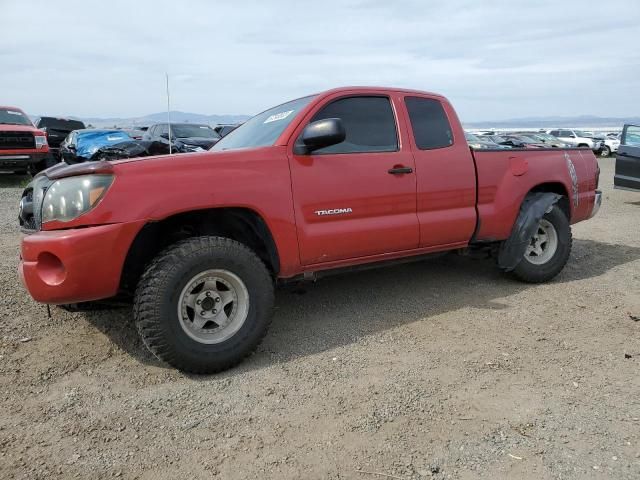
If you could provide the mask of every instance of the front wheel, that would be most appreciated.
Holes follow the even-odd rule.
[[[531,239],[523,258],[512,272],[520,280],[531,283],[539,283],[548,281],[555,277],[564,267],[569,259],[572,243],[572,236],[569,222],[563,211],[555,204],[550,211],[546,213],[540,221],[537,229]]]
[[[611,155],[611,149],[607,146],[603,146],[601,151],[600,152],[600,156],[603,157],[607,157]]]
[[[134,314],[137,327],[145,345],[158,358],[183,371],[202,374],[219,372],[234,366],[255,350],[265,334],[271,321],[274,298],[273,280],[264,264],[254,252],[241,243],[223,237],[195,237],[177,243],[160,254],[145,271],[136,290],[134,305]]]

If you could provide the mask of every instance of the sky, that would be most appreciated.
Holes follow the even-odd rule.
[[[448,96],[464,122],[528,117],[589,115],[608,116],[637,116],[640,112],[640,0],[495,0],[403,1],[399,0],[311,1],[306,0],[220,1],[174,0],[134,1],[0,0],[0,104],[17,106],[31,114],[89,117],[135,117],[166,110],[165,71],[170,77],[172,109],[205,114],[253,114],[290,99],[338,86],[361,85],[405,87],[436,92]]]

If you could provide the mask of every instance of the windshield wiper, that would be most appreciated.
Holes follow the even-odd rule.
[[[15,125],[24,126],[28,126],[28,124],[21,123],[9,122],[0,122],[0,124],[7,125]]]

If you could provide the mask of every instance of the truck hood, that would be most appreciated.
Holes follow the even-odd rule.
[[[197,162],[201,161],[205,162],[221,160],[241,159],[246,156],[251,156],[253,152],[277,147],[259,147],[257,148],[252,148],[223,151],[210,151],[191,153],[184,153],[168,155],[163,155],[143,157],[138,157],[116,160],[109,162],[115,166],[121,166],[126,168],[127,164],[142,162],[146,163],[157,162],[158,165],[170,163],[182,163],[194,161]]]
[[[177,166],[188,168],[199,165],[203,166],[215,162],[233,162],[237,160],[239,165],[244,158],[260,155],[260,151],[270,150],[275,148],[280,149],[284,147],[259,147],[255,148],[225,151],[190,153],[141,157],[108,161],[90,161],[69,165],[64,162],[59,163],[41,172],[37,176],[45,175],[51,180],[87,174],[113,174],[116,170],[125,172],[131,169],[135,169],[137,164],[149,165],[155,163],[159,175],[166,169],[171,169]]]
[[[30,132],[34,133],[39,132],[44,136],[44,132],[42,132],[35,127],[34,126],[26,125],[0,124],[0,131],[24,132]]]

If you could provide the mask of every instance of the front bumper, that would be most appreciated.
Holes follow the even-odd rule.
[[[23,168],[33,164],[36,164],[50,156],[48,152],[28,153],[19,152],[17,153],[9,153],[11,154],[0,153],[0,168]]]
[[[24,237],[21,244],[21,252],[18,270],[23,283],[32,297],[38,302],[55,304],[84,302],[112,297],[118,292],[123,265],[130,246],[144,222],[114,224],[52,231],[41,231]]]
[[[597,190],[595,192],[594,206],[593,204],[592,210],[588,218],[591,218],[595,216],[598,212],[601,206],[602,202],[602,195],[601,191]]]

